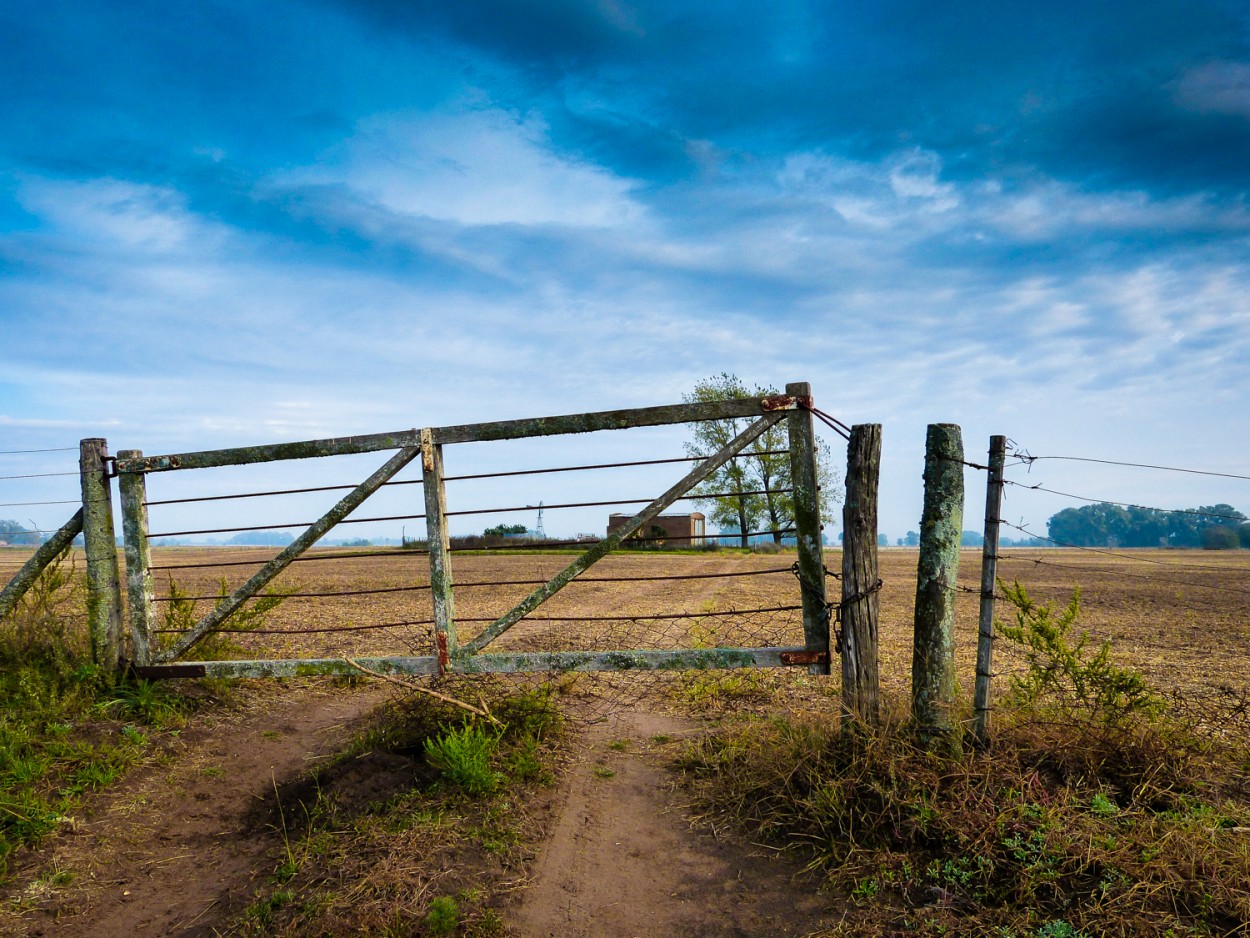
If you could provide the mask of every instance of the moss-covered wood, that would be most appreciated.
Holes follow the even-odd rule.
[[[121,506],[126,567],[127,595],[132,653],[132,662],[144,666],[150,662],[150,638],[154,630],[154,591],[148,530],[148,516],[146,504],[146,479],[144,473],[121,473],[118,478]],[[142,451],[124,450],[118,453],[118,459],[142,459]]]
[[[430,431],[422,431],[423,484],[430,570],[430,582],[436,638],[439,643],[438,653],[442,659],[457,650],[450,544],[446,520],[447,514],[442,445],[433,443]]]
[[[802,586],[801,590],[805,639],[808,650],[827,653],[824,662],[808,666],[811,674],[831,674],[831,666],[828,660],[830,624],[827,605],[820,512],[820,497],[811,414],[809,410],[796,408],[787,415],[798,565]],[[810,385],[806,383],[791,383],[786,386],[786,394],[792,397],[810,399]]]
[[[996,567],[1000,539],[1001,509],[1006,449],[1006,436],[996,435],[991,437],[989,452],[986,506],[984,528],[978,645],[974,697],[974,717],[973,736],[978,746],[985,746],[989,742],[990,710],[989,698],[991,685],[994,632],[993,622],[995,601]]]
[[[121,624],[121,598],[119,565],[115,537],[111,482],[107,466],[107,442],[99,437],[80,441],[80,475],[83,506],[83,529],[86,563],[88,629],[93,662],[109,675],[117,670],[120,658]]]
[[[465,674],[624,671],[681,671],[795,666],[783,658],[789,654],[801,654],[805,649],[768,647],[535,653],[496,653],[459,657],[452,660],[446,670]],[[379,674],[396,675],[434,676],[441,672],[436,656],[358,658],[278,659],[243,661],[209,661],[135,669],[136,675],[157,678],[200,677],[292,677],[316,675],[349,675],[362,673],[352,662]]]
[[[954,753],[961,749],[961,735],[954,716],[957,688],[954,660],[955,600],[964,499],[963,452],[960,427],[948,423],[928,426],[926,446],[924,507],[921,522],[917,588],[915,605],[912,671],[912,713],[919,739],[926,748]]]
[[[663,406],[431,428],[432,443],[439,444],[488,441],[682,423],[731,417],[756,416],[765,411],[765,398],[746,399]],[[386,433],[125,459],[117,461],[118,472],[151,472],[251,464],[264,462],[372,452],[420,445],[420,432],[416,429]]]

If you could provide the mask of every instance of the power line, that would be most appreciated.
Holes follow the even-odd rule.
[[[1036,456],[1023,452],[1016,452],[1011,455],[1027,465],[1042,459],[1073,461],[1158,470],[1236,479],[1250,481],[1250,475],[1244,475],[1212,471],[1148,464],[1075,456]]]

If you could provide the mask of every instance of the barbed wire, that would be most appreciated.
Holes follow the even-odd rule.
[[[1026,450],[1015,450],[1010,455],[1022,463],[1030,465],[1040,460],[1073,461],[1183,473],[1250,481],[1250,475],[1149,464],[1088,457],[1061,455],[1032,455]]]
[[[662,459],[547,468],[446,476],[444,482],[475,480],[567,472],[656,465],[702,461],[705,457],[675,457]],[[351,484],[338,484],[323,486],[171,499],[151,500],[145,502],[146,507],[181,504],[332,491],[354,490],[360,486]],[[386,481],[381,487],[423,484],[423,479]],[[771,450],[765,452],[748,454],[753,456],[786,454],[789,450]]]
[[[245,532],[307,527],[314,523],[310,521],[286,523],[150,533],[148,539],[236,532]],[[549,510],[646,504],[651,503],[650,497],[590,502],[552,504],[543,506],[544,510]],[[679,496],[678,501],[732,498],[738,498],[770,494],[789,494],[793,489],[780,488],[768,490],[724,493],[714,493]],[[471,509],[444,512],[446,517],[484,515],[531,511],[537,508],[533,505]],[[353,524],[402,520],[422,520],[427,516],[423,514],[343,519],[337,524]]]
[[[569,582],[569,586],[580,584],[624,583],[654,581],[694,580],[759,576],[792,572],[792,566],[755,571],[737,571],[713,573],[603,577],[578,577]],[[401,587],[387,587],[340,591],[283,592],[278,594],[284,599],[329,598],[407,592],[427,591],[432,588],[428,583]],[[547,579],[455,582],[454,589],[511,586],[541,586],[547,583]],[[223,597],[219,594],[210,595],[153,597],[155,602],[168,602],[176,600],[198,601],[219,600]]]
[[[0,480],[6,481],[11,480],[42,478],[58,477],[81,476],[80,472],[75,471],[73,472],[51,472],[0,476]]]

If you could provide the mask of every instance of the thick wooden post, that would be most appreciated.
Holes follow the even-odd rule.
[[[845,733],[858,721],[873,726],[879,722],[878,626],[879,621],[878,530],[878,493],[881,446],[881,426],[877,424],[853,426],[848,444],[846,495],[843,512],[842,599],[842,725]]]
[[[824,655],[824,662],[809,665],[809,674],[831,674],[830,658],[829,615],[826,596],[818,480],[812,419],[810,410],[800,407],[787,414],[796,535],[806,649]],[[811,390],[808,382],[786,384],[786,396],[810,400]]]
[[[963,507],[963,450],[959,426],[935,423],[927,428],[924,507],[921,521],[918,581],[915,606],[912,675],[912,714],[922,746],[956,755],[963,749],[960,733],[953,720],[957,689],[954,662],[955,587],[958,569]]]
[[[424,498],[430,569],[430,579],[439,666],[441,672],[458,646],[454,609],[453,581],[446,513],[446,499],[442,445],[433,443],[431,430],[423,429],[421,435]]]
[[[993,622],[995,598],[996,572],[1000,534],[1001,512],[1006,445],[1006,436],[997,435],[991,437],[989,453],[979,616],[979,632],[974,701],[974,722],[973,735],[977,746],[984,747],[989,741],[990,704],[989,699],[992,674],[992,657],[994,634]]]
[[[127,596],[133,664],[140,666],[150,665],[150,643],[154,628],[154,591],[148,530],[148,515],[146,503],[146,478],[144,472],[122,472],[118,476],[126,563]],[[124,450],[118,452],[118,459],[143,459],[142,451]]]
[[[117,669],[120,658],[121,621],[121,601],[119,568],[113,520],[111,482],[107,466],[107,441],[98,437],[80,441],[80,472],[83,507],[83,530],[86,559],[88,629],[93,662],[111,676]]]

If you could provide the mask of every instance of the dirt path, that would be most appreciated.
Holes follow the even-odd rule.
[[[762,847],[690,829],[662,756],[663,741],[698,731],[694,724],[668,715],[633,712],[587,728],[577,758],[563,781],[556,820],[536,865],[534,877],[513,922],[522,938],[634,938],[657,935],[690,938],[709,936],[777,936],[810,934],[822,925],[828,908],[792,862]]]
[[[210,936],[251,900],[258,881],[273,871],[265,866],[265,854],[281,842],[278,832],[256,819],[265,800],[273,801],[274,784],[303,775],[311,761],[348,737],[352,723],[381,703],[392,691],[385,685],[354,689],[301,690],[275,696],[256,712],[230,715],[211,728],[188,734],[172,767],[154,767],[131,779],[125,791],[116,791],[43,851],[41,867],[76,871],[74,881],[66,887],[48,888],[37,881],[26,888],[24,897],[39,908],[20,921],[0,921],[0,932],[64,938],[136,935]]]

